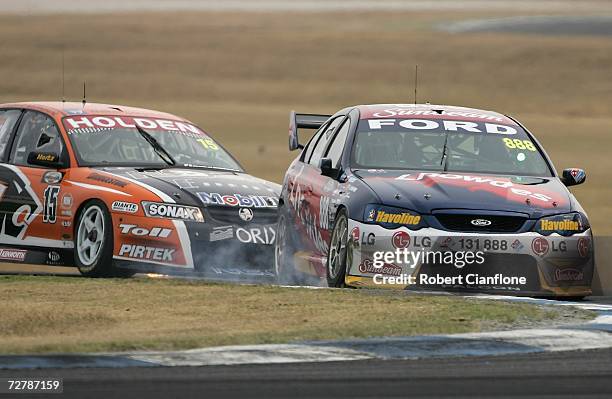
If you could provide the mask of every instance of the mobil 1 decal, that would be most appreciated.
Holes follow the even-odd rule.
[[[41,211],[42,206],[31,186],[30,182],[18,167],[3,164],[0,168],[0,241],[2,237],[9,237],[22,239],[29,225]]]

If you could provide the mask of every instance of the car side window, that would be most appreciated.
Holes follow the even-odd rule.
[[[33,151],[42,152],[48,152],[57,154],[61,154],[64,147],[61,136],[53,119],[49,116],[40,112],[34,111],[27,111],[23,118],[19,127],[17,133],[11,152],[9,162],[15,165],[26,166],[30,166],[27,161],[29,153]]]
[[[316,144],[324,129],[322,129],[313,135],[313,136],[306,146],[304,150],[304,154],[303,159],[302,157],[303,162],[307,162],[311,155]]]
[[[324,152],[336,129],[344,119],[343,117],[338,117],[332,121],[326,129],[322,133],[312,152],[312,154],[308,163],[316,167],[319,167],[319,162],[322,157]]]
[[[327,128],[332,121],[329,120],[322,124],[313,135],[306,145],[303,151],[303,157],[301,158],[303,162],[308,163],[308,162],[317,143],[322,134]]]
[[[336,167],[339,163],[342,156],[343,151],[350,127],[350,119],[347,118],[340,128],[339,127],[338,133],[334,136],[333,141],[327,152],[326,157],[331,159],[333,167]]]
[[[12,109],[14,110],[0,110],[0,162],[4,161],[6,151],[9,146],[12,131],[21,113],[21,110]]]

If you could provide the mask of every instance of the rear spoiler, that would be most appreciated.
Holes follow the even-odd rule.
[[[289,138],[289,150],[292,151],[304,148],[304,146],[299,143],[298,132],[299,129],[317,129],[323,125],[332,115],[306,114],[298,114],[294,111],[291,111],[290,115]]]

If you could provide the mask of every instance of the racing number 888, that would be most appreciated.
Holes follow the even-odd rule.
[[[514,139],[508,138],[504,138],[503,140],[506,146],[507,147],[511,149],[518,149],[523,150],[536,151],[536,149],[532,142],[529,140]]]

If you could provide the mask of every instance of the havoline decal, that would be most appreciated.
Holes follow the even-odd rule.
[[[196,207],[180,205],[168,203],[144,202],[142,204],[146,216],[158,218],[174,219],[187,221],[204,222],[203,216],[199,208]]]
[[[4,186],[0,200],[0,241],[2,241],[2,237],[10,237],[19,239],[23,238],[28,226],[33,222],[35,218],[41,211],[42,207],[38,198],[32,188],[28,179],[17,167],[9,165],[0,166],[0,185]]]

